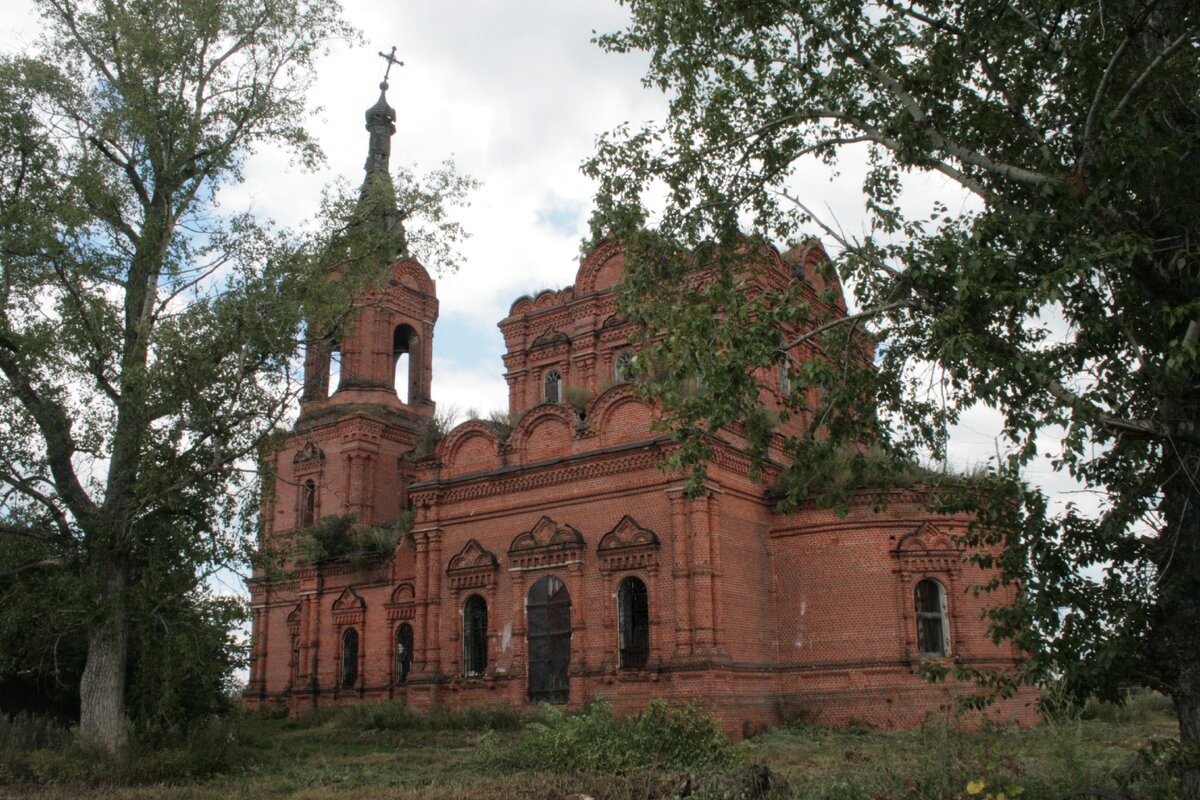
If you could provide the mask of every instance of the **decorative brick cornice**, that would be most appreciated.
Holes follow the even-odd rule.
[[[398,585],[393,592],[389,601],[385,605],[388,621],[411,620],[415,618],[416,605],[415,600],[415,589],[412,582],[406,581]]]
[[[527,352],[528,361],[535,364],[539,364],[543,367],[552,366],[570,352],[570,342],[564,339],[538,345],[531,346]]]
[[[653,530],[641,526],[631,515],[624,515],[614,527],[602,537],[597,547],[598,552],[603,552],[642,547],[657,547],[661,544],[659,538]]]
[[[347,587],[333,603],[332,612],[335,623],[341,625],[361,624],[365,618],[365,602],[362,597],[358,595],[352,587]]]
[[[310,439],[296,453],[293,458],[294,473],[298,476],[320,471],[325,459],[324,451]]]
[[[898,570],[902,573],[962,571],[965,551],[957,545],[953,539],[932,522],[926,520],[900,538],[892,555],[898,562]]]
[[[446,572],[450,589],[456,591],[484,588],[493,584],[498,566],[497,558],[493,553],[485,548],[476,539],[470,539],[459,553],[450,560]]]
[[[657,569],[660,540],[655,532],[638,524],[631,516],[625,515],[616,526],[602,537],[597,547],[601,571],[605,573],[617,571],[649,569]]]
[[[583,546],[584,542],[583,538],[579,531],[570,525],[557,523],[548,516],[542,516],[532,529],[518,535],[512,543],[509,549],[510,554],[516,552],[556,546],[565,547]]]
[[[580,532],[572,526],[558,523],[544,515],[531,530],[519,534],[509,547],[510,571],[514,571],[551,568],[581,561],[581,554],[586,544]]]
[[[634,451],[605,459],[603,451],[595,451],[528,465],[519,465],[475,476],[466,476],[449,485],[410,488],[411,496],[424,502],[425,498],[447,504],[490,497],[625,473],[655,467],[667,454],[661,445],[667,442],[666,436],[658,439],[621,446],[614,449]]]
[[[565,343],[569,343],[569,336],[556,328],[551,327],[537,337],[531,344],[529,348],[531,350]]]

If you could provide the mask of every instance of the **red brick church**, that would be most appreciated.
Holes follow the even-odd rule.
[[[730,731],[744,730],[800,713],[831,722],[853,718],[884,727],[912,725],[952,701],[954,687],[929,684],[915,672],[928,659],[986,667],[1012,666],[1021,656],[1009,645],[991,642],[980,614],[996,597],[966,591],[985,579],[953,543],[967,519],[929,516],[916,493],[894,492],[883,514],[865,497],[844,516],[816,508],[777,514],[763,482],[753,480],[736,431],[718,438],[702,496],[685,494],[686,476],[659,469],[672,441],[651,427],[655,413],[624,380],[631,332],[615,312],[624,259],[617,245],[605,242],[581,260],[573,286],[518,299],[502,322],[511,432],[479,419],[460,424],[428,451],[419,444],[434,411],[431,355],[438,309],[435,284],[420,263],[405,257],[387,266],[389,279],[363,297],[339,342],[309,347],[301,412],[292,432],[271,457],[274,485],[264,504],[263,546],[278,549],[337,517],[361,530],[406,528],[393,550],[310,559],[298,548],[283,566],[252,577],[253,640],[247,704],[287,706],[293,713],[321,705],[403,698],[413,706],[560,703],[575,707],[600,694],[620,709],[643,707],[652,697],[682,702],[699,697]],[[767,250],[753,281],[773,290],[798,282],[814,304],[823,285],[810,266],[823,253],[817,248],[783,254]],[[366,117],[371,137],[366,180],[385,180],[395,114],[382,96]],[[763,403],[779,408],[789,390],[786,373],[761,374]],[[1032,693],[992,708],[1005,717],[1030,719]],[[330,368],[340,360],[340,380],[330,393]]]

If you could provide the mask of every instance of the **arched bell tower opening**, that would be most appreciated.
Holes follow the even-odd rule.
[[[405,404],[410,404],[417,395],[414,384],[421,371],[417,363],[419,356],[419,339],[415,330],[409,324],[401,324],[396,326],[393,332],[392,354],[395,392],[400,401]]]
[[[306,346],[304,369],[304,382],[302,398],[303,402],[321,401],[330,397],[342,386],[342,344],[334,337],[316,335]]]
[[[327,345],[326,364],[327,382],[325,396],[329,397],[333,396],[341,385],[342,375],[342,355],[340,343],[333,341]]]

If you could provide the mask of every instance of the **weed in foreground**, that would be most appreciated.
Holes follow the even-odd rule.
[[[615,718],[608,703],[595,700],[585,712],[569,714],[550,707],[543,711],[541,721],[528,723],[529,732],[512,742],[503,743],[494,735],[484,735],[478,757],[483,766],[554,771],[575,771],[605,773],[627,773],[638,769],[709,770],[731,765],[735,760],[733,750],[710,716],[694,704],[673,710],[660,700],[654,700],[643,712],[628,718]]]
[[[96,785],[152,783],[175,784],[226,771],[242,761],[246,743],[240,733],[239,721],[235,716],[215,717],[194,722],[186,727],[134,727],[128,749],[124,753],[113,755],[80,737],[76,731],[56,722],[36,717],[19,717],[9,720],[0,715],[0,783],[27,783],[40,784],[73,783]]]
[[[457,712],[444,706],[436,706],[427,712],[413,709],[402,700],[382,703],[363,703],[341,709],[334,718],[336,725],[358,730],[399,732],[414,731],[512,731],[520,729],[530,717],[529,713],[510,706],[486,707],[470,707]]]

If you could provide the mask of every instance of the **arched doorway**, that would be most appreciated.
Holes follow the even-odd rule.
[[[527,602],[528,631],[527,635],[528,657],[529,699],[536,702],[565,703],[569,698],[568,666],[570,661],[571,617],[571,600],[565,584],[556,576],[545,576],[535,583],[528,593]]]

